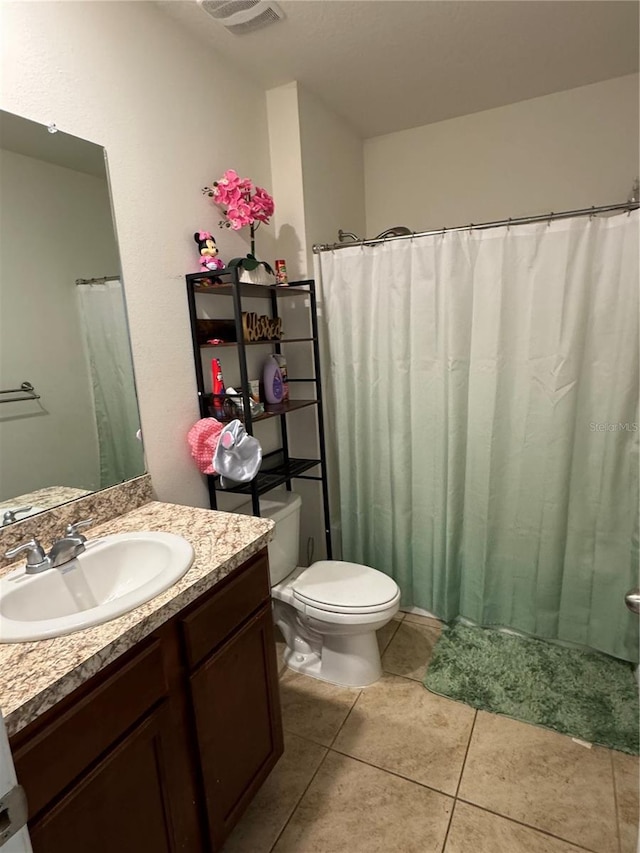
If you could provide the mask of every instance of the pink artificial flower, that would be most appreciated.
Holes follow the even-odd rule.
[[[233,206],[242,199],[248,200],[249,195],[253,187],[251,180],[246,178],[240,179],[235,170],[227,170],[219,181],[214,182],[213,195],[215,203],[221,206],[226,205]]]
[[[252,202],[251,206],[251,210],[254,221],[257,221],[266,224],[270,221],[264,212],[259,206],[255,206]]]
[[[249,204],[244,201],[239,201],[235,207],[231,207],[227,210],[226,215],[232,229],[235,230],[239,230],[243,227],[252,223],[253,219],[251,208]]]
[[[213,199],[215,203],[221,206],[229,203],[231,193],[226,185],[216,184],[213,189]]]
[[[268,216],[274,215],[274,202],[272,196],[264,189],[257,186],[255,192],[253,199],[255,201],[259,200]]]
[[[240,179],[235,170],[230,169],[224,172],[222,177],[213,184],[213,197],[216,204],[222,205],[229,204],[233,200],[232,195],[235,191],[239,190],[240,183]]]
[[[227,197],[226,204],[232,207],[236,205],[240,202],[245,200],[243,192],[239,188],[235,188],[227,193]]]
[[[240,178],[235,170],[227,169],[219,180],[203,190],[213,200],[215,204],[223,209],[223,213],[226,219],[220,222],[220,227],[229,227],[234,230],[238,230],[257,221],[267,224],[274,211],[274,205],[273,198],[262,188],[256,186],[254,191],[253,182],[247,178]]]
[[[263,188],[257,187],[251,201],[252,211],[255,219],[268,225],[269,218],[274,214],[274,204],[273,199]]]
[[[238,175],[233,168],[225,171],[221,179],[217,183],[232,189],[240,185],[241,180]]]

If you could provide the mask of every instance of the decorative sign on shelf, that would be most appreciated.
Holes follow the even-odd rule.
[[[264,315],[260,316],[253,312],[249,313],[243,311],[242,318],[243,337],[245,342],[277,341],[282,339],[282,320],[278,317],[274,318]],[[199,345],[204,345],[210,343],[237,343],[235,321],[231,319],[205,319],[197,318],[196,323],[196,332]]]
[[[242,321],[244,337],[245,342],[250,342],[276,340],[282,339],[282,321],[280,317],[272,318],[266,315],[258,315],[254,312],[242,312]]]

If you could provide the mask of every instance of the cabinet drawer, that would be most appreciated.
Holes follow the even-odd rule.
[[[133,724],[167,693],[160,642],[155,640],[95,688],[87,690],[68,710],[27,739],[15,752],[14,757],[18,780],[26,788],[30,819],[64,788],[76,778]]]
[[[263,550],[246,564],[244,568],[221,589],[215,589],[208,600],[198,606],[181,621],[185,644],[188,664],[192,669],[220,644],[266,601],[270,599],[270,590],[267,551]]]

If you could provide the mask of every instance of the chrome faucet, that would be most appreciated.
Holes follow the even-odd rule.
[[[36,538],[32,539],[16,547],[5,552],[5,557],[10,559],[16,556],[22,552],[27,552],[27,560],[25,570],[26,574],[36,574],[52,567],[51,559],[46,555],[44,548]]]
[[[91,518],[72,524],[66,525],[65,536],[54,543],[48,555],[54,568],[66,563],[74,559],[85,551],[86,537],[78,532],[79,528],[84,527],[93,523],[93,519]]]
[[[44,549],[38,540],[34,538],[6,552],[4,556],[10,559],[23,552],[27,551],[27,559],[25,569],[26,574],[36,574],[51,568],[56,568],[65,564],[76,558],[85,551],[86,537],[78,532],[79,529],[93,523],[93,519],[91,518],[76,523],[67,525],[64,537],[54,542],[48,554],[46,554]]]
[[[2,520],[2,526],[14,523],[18,520],[17,515],[30,511],[32,508],[31,504],[27,506],[20,507],[13,510],[8,510],[4,512]]]

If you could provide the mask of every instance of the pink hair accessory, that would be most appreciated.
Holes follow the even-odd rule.
[[[214,418],[205,418],[196,422],[188,432],[187,439],[191,454],[201,472],[205,474],[215,474],[216,472],[213,466],[213,457],[218,443],[219,437],[225,425]]]
[[[238,418],[225,425],[213,418],[206,418],[197,421],[189,431],[187,438],[191,453],[200,471],[205,474],[220,474],[220,484],[223,489],[231,488],[239,483],[249,482],[257,475],[262,458],[262,449],[257,439],[247,433],[245,427]]]

